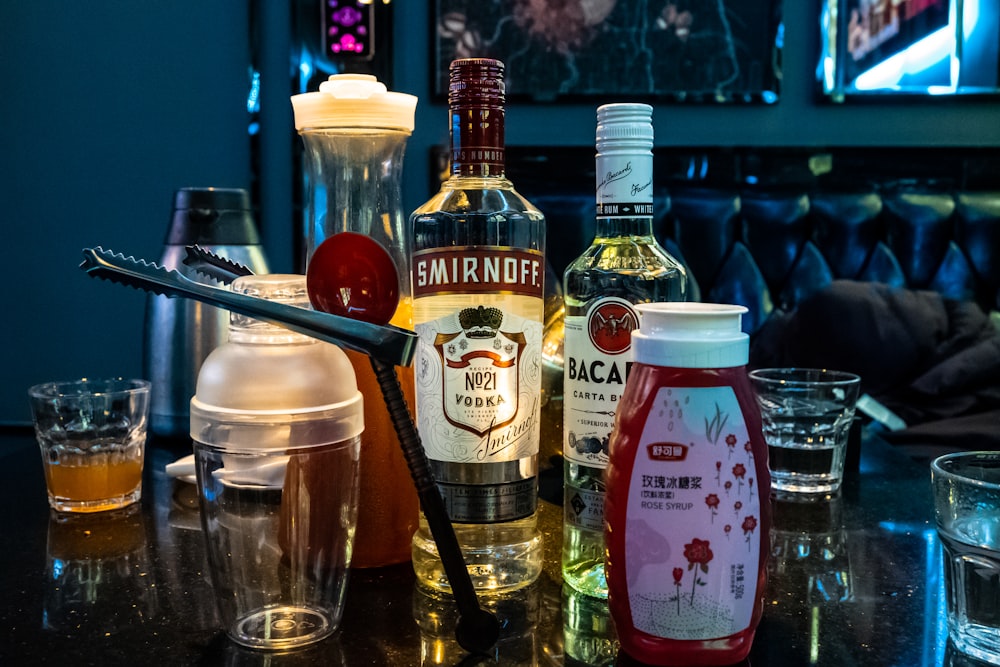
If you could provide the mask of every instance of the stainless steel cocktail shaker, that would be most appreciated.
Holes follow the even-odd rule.
[[[144,377],[152,382],[150,429],[157,435],[169,437],[186,437],[189,429],[189,403],[195,392],[196,380],[203,361],[213,349],[227,340],[229,317],[228,311],[187,299],[150,295],[146,305],[143,359]],[[196,244],[217,255],[244,265],[257,274],[267,273],[268,269],[252,214],[248,191],[241,189],[215,188],[183,188],[175,192],[171,218],[160,263],[166,269],[174,269],[195,281],[211,283],[210,279],[183,264],[186,254],[185,247]]]

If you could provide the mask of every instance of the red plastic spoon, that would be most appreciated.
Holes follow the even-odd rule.
[[[418,494],[422,509],[440,554],[459,612],[459,618],[455,633],[459,645],[473,653],[486,653],[499,637],[499,622],[493,614],[481,608],[452,525],[430,469],[428,460],[401,390],[394,366],[369,357]],[[307,288],[310,300],[315,309],[380,325],[387,324],[397,308],[399,296],[397,271],[390,255],[379,243],[364,235],[352,232],[342,232],[329,237],[318,246],[307,268]]]
[[[381,325],[388,323],[396,310],[399,298],[398,275],[392,258],[382,246],[367,236],[352,232],[342,232],[329,237],[317,247],[309,263],[307,274],[307,287],[310,301],[317,310]]]

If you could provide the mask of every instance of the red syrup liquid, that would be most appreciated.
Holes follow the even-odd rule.
[[[630,659],[656,666],[731,665],[747,658],[763,609],[771,514],[767,448],[762,436],[760,414],[744,367],[713,369],[668,368],[636,363],[629,377],[611,439],[605,505],[609,605],[622,650]],[[714,619],[731,614],[727,631],[712,634]],[[698,401],[700,396],[716,403],[706,406]]]

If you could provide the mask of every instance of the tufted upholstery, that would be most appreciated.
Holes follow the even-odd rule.
[[[957,300],[974,300],[986,309],[1000,307],[1000,192],[943,192],[916,185],[896,188],[850,192],[773,192],[746,190],[740,193],[678,187],[670,193],[670,211],[658,224],[663,240],[690,268],[703,301],[748,305],[747,331],[756,331],[776,307],[790,310],[804,298],[838,278],[877,281],[895,286],[934,290]]]
[[[948,297],[975,301],[985,310],[1000,308],[1000,159],[995,155],[959,151],[852,149],[843,152],[759,149],[713,153],[656,149],[655,231],[664,245],[690,270],[694,300],[744,304],[751,310],[743,325],[750,334],[756,332],[776,308],[789,309],[836,278],[875,281],[897,286],[938,291]],[[558,275],[583,250],[593,237],[593,149],[515,149],[513,163],[508,153],[508,170],[518,189],[546,213],[549,224],[547,255]]]

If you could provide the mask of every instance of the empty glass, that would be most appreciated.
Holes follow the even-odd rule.
[[[1000,665],[1000,452],[962,452],[939,457],[931,463],[931,475],[937,528],[943,547],[943,565],[948,618],[949,636],[959,651],[991,664]]]

